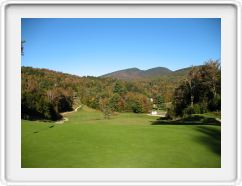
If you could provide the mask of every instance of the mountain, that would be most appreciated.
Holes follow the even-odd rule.
[[[126,69],[113,72],[100,76],[101,77],[110,77],[118,79],[126,80],[135,79],[141,79],[142,77],[142,70],[141,70],[137,68],[128,68],[130,69]]]
[[[109,77],[124,80],[148,80],[155,79],[163,77],[176,77],[185,76],[187,75],[191,68],[191,67],[180,69],[175,71],[171,71],[170,69],[163,67],[155,67],[157,68],[153,68],[146,70],[141,70],[137,68],[131,68],[117,71],[113,72],[100,76],[101,77]]]
[[[110,77],[118,79],[127,80],[136,80],[153,79],[158,78],[169,74],[173,72],[169,69],[164,67],[157,67],[155,68],[154,68],[146,70],[141,70],[137,68],[131,68],[117,71],[100,76],[101,77]]]

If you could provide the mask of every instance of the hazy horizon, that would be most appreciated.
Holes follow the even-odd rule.
[[[201,65],[206,61],[210,59],[220,59],[221,53],[221,20],[216,18],[169,18],[139,18],[135,19],[111,18],[102,18],[98,19],[88,18],[65,19],[61,18],[22,18],[21,39],[27,41],[24,45],[24,55],[21,59],[21,65],[48,69],[80,76],[99,76],[116,71],[132,68],[136,68],[143,70],[160,67],[164,67],[174,71],[184,68]]]

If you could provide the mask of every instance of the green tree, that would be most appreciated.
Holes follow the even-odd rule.
[[[115,93],[111,98],[109,102],[110,107],[113,111],[117,111],[117,112],[121,111],[120,105],[119,104],[121,97],[119,94]]]
[[[156,102],[157,108],[161,110],[165,109],[165,106],[163,97],[160,95],[159,94],[156,98]]]
[[[121,81],[117,81],[114,86],[113,93],[116,93],[120,95],[126,93],[127,91],[126,87],[123,85]]]
[[[108,98],[100,98],[99,101],[100,108],[104,115],[105,120],[106,119],[110,119],[111,114],[111,112],[112,114],[111,109],[109,105],[109,101]]]

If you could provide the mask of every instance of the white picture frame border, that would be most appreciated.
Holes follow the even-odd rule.
[[[242,130],[241,125],[242,121],[241,119],[242,91],[241,89],[242,85],[242,78],[241,71],[242,73],[241,56],[241,1],[234,0],[228,1],[213,0],[209,1],[200,1],[202,0],[194,1],[173,0],[167,1],[158,0],[156,1],[147,1],[149,0],[141,1],[121,1],[123,0],[115,1],[92,1],[94,0],[86,1],[71,1],[65,0],[61,1],[57,0],[55,1],[7,1],[2,3],[1,8],[1,67],[0,65],[1,73],[1,111],[0,115],[1,123],[1,165],[0,169],[1,177],[1,184],[4,185],[239,185],[241,182],[241,165],[242,163],[241,158],[242,156],[241,151],[242,139],[241,134]],[[168,182],[40,182],[13,182],[9,182],[6,178],[5,172],[6,170],[5,158],[6,156],[5,126],[6,116],[5,109],[6,105],[5,96],[6,95],[5,88],[6,85],[5,62],[6,57],[5,52],[5,47],[6,43],[5,39],[6,35],[5,30],[5,10],[8,5],[74,5],[76,4],[80,5],[91,4],[103,4],[107,5],[110,4],[119,5],[127,4],[125,5],[138,4],[148,5],[151,4],[160,4],[164,5],[168,4],[175,5],[202,5],[227,4],[235,6],[237,10],[237,73],[237,106],[237,145],[236,143],[237,151],[237,179],[232,182],[173,182],[172,180]]]

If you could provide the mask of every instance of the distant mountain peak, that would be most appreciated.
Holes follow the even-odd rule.
[[[102,77],[108,77],[125,80],[136,80],[153,79],[158,78],[169,74],[173,72],[169,69],[164,67],[157,67],[145,70],[140,70],[139,68],[133,67],[135,68],[130,68],[117,71],[106,74],[101,76]]]

